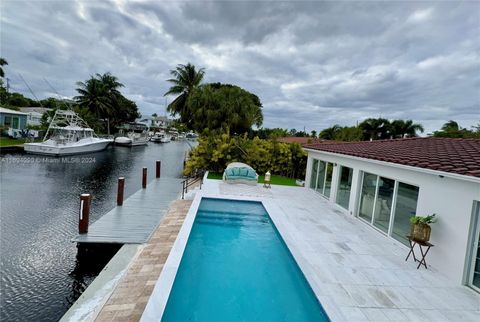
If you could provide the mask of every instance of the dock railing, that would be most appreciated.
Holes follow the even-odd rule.
[[[206,172],[202,170],[198,170],[194,172],[194,174],[188,177],[184,180],[182,182],[182,199],[184,199],[186,194],[188,193],[188,187],[190,187],[199,182],[200,182],[200,190],[201,190],[203,182],[203,178],[205,173]]]

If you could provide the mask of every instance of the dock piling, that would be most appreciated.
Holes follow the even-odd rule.
[[[142,188],[145,189],[146,189],[147,185],[147,167],[143,167],[142,176]]]
[[[117,200],[117,204],[118,206],[122,206],[123,204],[124,194],[125,178],[123,177],[119,177],[118,179],[118,183]]]
[[[89,220],[90,209],[91,201],[91,195],[89,194],[81,194],[80,197],[80,203],[79,220],[79,224],[78,228],[79,230],[79,234],[84,234],[88,232]]]
[[[161,172],[161,162],[160,160],[156,160],[156,178],[160,178]]]

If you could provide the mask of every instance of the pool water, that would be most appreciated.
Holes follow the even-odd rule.
[[[258,202],[238,201],[203,198],[199,207],[163,316],[162,321],[263,321],[330,321],[273,224],[262,204]]]

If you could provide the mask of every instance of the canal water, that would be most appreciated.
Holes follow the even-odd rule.
[[[116,204],[117,179],[120,175],[125,177],[125,195],[129,196],[141,188],[141,173],[144,166],[148,167],[148,181],[155,178],[155,160],[162,160],[162,177],[181,177],[185,152],[191,148],[188,141],[179,141],[166,144],[150,144],[146,146],[129,148],[123,147],[110,147],[104,151],[90,154],[60,158],[47,157],[24,154],[9,154],[0,156],[0,321],[58,321],[83,291],[93,280],[118,249],[118,244],[103,248],[93,257],[77,251],[77,245],[70,241],[78,232],[79,195],[83,193],[91,193],[93,197],[90,218],[91,223],[113,208]]]

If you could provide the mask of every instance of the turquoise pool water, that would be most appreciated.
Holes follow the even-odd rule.
[[[258,202],[237,201],[203,198],[197,213],[165,310],[162,321],[206,321],[211,322],[220,321],[224,322],[233,321],[330,321],[283,241],[275,228],[262,204]]]

